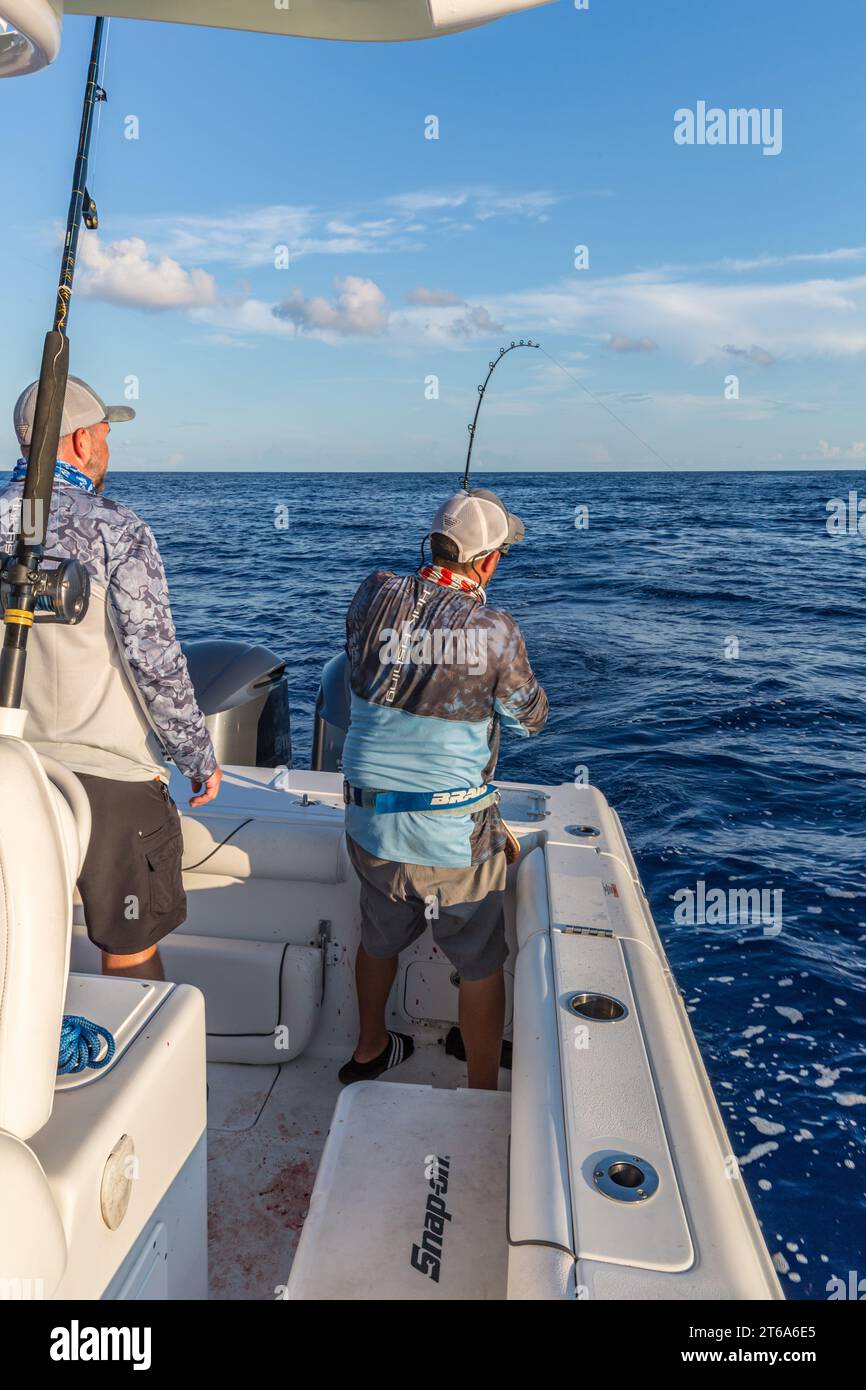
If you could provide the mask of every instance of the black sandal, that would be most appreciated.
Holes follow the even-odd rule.
[[[386,1071],[408,1059],[414,1051],[414,1041],[410,1036],[395,1032],[389,1031],[387,1044],[379,1056],[366,1062],[359,1062],[353,1057],[340,1069],[338,1076],[341,1083],[345,1085],[362,1080],[374,1080]]]

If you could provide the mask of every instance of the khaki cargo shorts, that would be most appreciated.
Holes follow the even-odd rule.
[[[500,968],[509,954],[505,938],[504,903],[506,868],[505,854],[501,851],[479,865],[463,868],[441,868],[393,862],[376,858],[347,836],[348,854],[361,882],[362,944],[371,958],[392,959],[418,939],[428,927],[424,909],[430,910],[433,939],[462,978],[471,981],[486,978]]]

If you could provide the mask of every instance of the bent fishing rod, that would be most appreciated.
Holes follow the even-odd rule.
[[[539,348],[541,344],[528,340],[521,339],[517,341],[512,341],[508,347],[500,348],[498,357],[489,362],[489,369],[483,384],[478,386],[478,399],[473,420],[468,426],[469,434],[469,442],[464,473],[461,484],[462,488],[468,492],[469,488],[468,483],[471,459],[478,419],[486,390],[495,369],[507,354],[516,349],[525,348]]]
[[[14,555],[0,555],[0,601],[5,631],[0,657],[0,708],[20,709],[29,632],[37,612],[47,620],[75,624],[85,616],[89,595],[89,576],[83,565],[73,560],[62,560],[55,569],[41,571],[69,369],[69,342],[66,331],[82,221],[90,231],[98,226],[97,208],[87,189],[86,184],[96,105],[107,98],[98,78],[106,20],[100,17],[95,20],[52,329],[45,336],[27,469],[22,496],[20,526]]]

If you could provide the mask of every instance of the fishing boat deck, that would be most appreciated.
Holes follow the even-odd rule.
[[[354,1043],[357,1018],[353,967],[360,927],[358,885],[346,857],[341,782],[337,774],[230,767],[218,802],[183,814],[188,919],[162,946],[167,978],[199,988],[206,1002],[208,1045],[208,1178],[210,1295],[217,1299],[269,1300],[291,1298],[558,1298],[779,1297],[778,1285],[742,1182],[709,1083],[618,819],[596,788],[503,785],[502,810],[521,842],[521,859],[509,871],[506,895],[506,1037],[513,1040],[514,1072],[499,1072],[507,1107],[467,1099],[465,1063],[445,1053],[445,1036],[458,1017],[454,972],[427,930],[403,956],[387,1010],[387,1026],[412,1034],[416,1053],[380,1081],[343,1089],[337,1076]],[[450,1166],[448,1252],[439,1280],[411,1262],[424,1200],[426,1160],[437,1153],[456,1156]],[[73,939],[73,970],[94,971],[94,950],[79,922]],[[483,1241],[492,1277],[486,1294],[476,1278]],[[632,1172],[649,1185],[636,1206],[628,1195]],[[397,1105],[385,1100],[385,1087],[405,1087]]]
[[[215,1063],[208,1064],[208,1180],[210,1297],[214,1299],[274,1300],[281,1297],[293,1262],[334,1109],[343,1088],[336,1077],[339,1065],[330,1060],[302,1057],[284,1066],[265,1067]],[[451,1089],[465,1085],[465,1064],[446,1053],[442,1044],[419,1045],[412,1057],[381,1080]],[[510,1087],[510,1072],[500,1072],[500,1090]]]

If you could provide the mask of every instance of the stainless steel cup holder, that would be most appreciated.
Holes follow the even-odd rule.
[[[595,838],[600,836],[601,832],[600,828],[586,824],[572,824],[565,827],[565,832],[570,835],[577,838]]]

